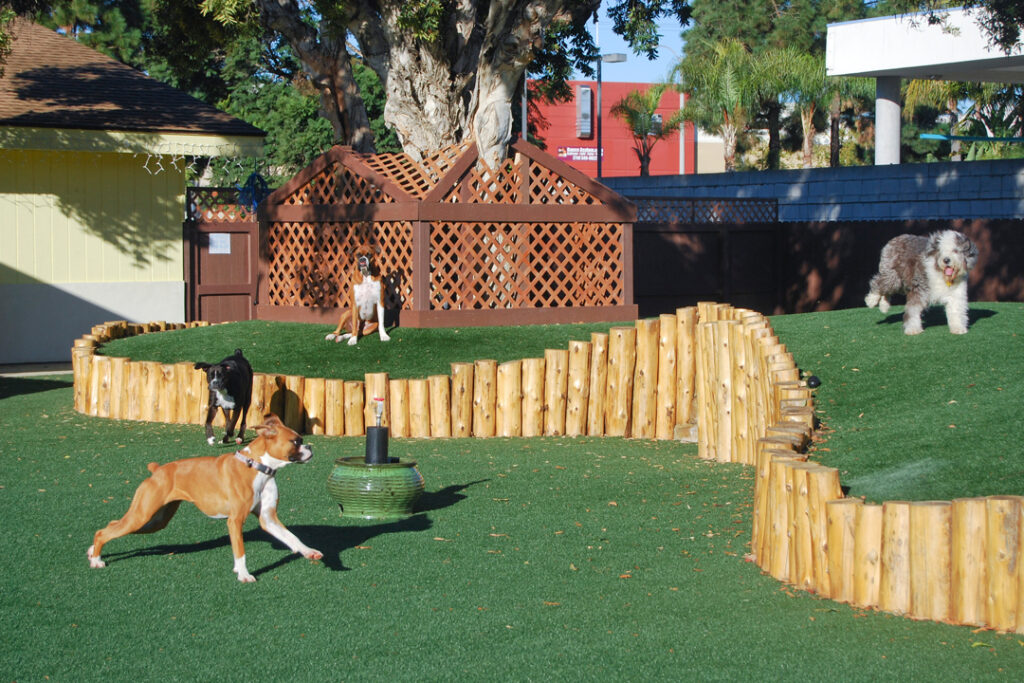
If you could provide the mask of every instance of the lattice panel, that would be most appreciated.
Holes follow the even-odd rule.
[[[424,158],[418,163],[406,154],[382,154],[361,156],[361,160],[373,169],[392,180],[413,198],[422,198],[440,181],[443,176],[454,164],[458,158],[472,143],[465,142],[459,145],[450,146]]]
[[[186,214],[189,219],[199,222],[252,222],[256,220],[256,215],[252,208],[239,203],[239,190],[235,188],[223,188],[193,187],[187,189],[187,199]]]
[[[687,199],[665,198],[636,198],[637,212],[637,222],[702,224],[703,223],[728,223],[777,222],[777,201],[773,199]]]
[[[544,204],[593,205],[601,203],[597,198],[580,187],[539,164],[534,163],[529,165],[530,187],[530,204]]]
[[[510,161],[502,165],[498,173],[476,167],[470,170],[463,179],[443,201],[450,203],[514,204],[520,202],[521,198],[526,163],[522,160]]]
[[[334,163],[330,165],[311,179],[282,202],[287,205],[373,204],[394,202],[394,199],[367,180],[354,173],[347,168]]]
[[[273,305],[311,307],[332,307],[347,304],[357,254],[369,251],[386,284],[385,306],[390,309],[409,308],[412,304],[412,226],[407,222],[305,223],[271,222],[267,228],[267,249],[271,256],[268,269],[269,303]]]
[[[431,308],[435,310],[591,306],[622,305],[624,269],[622,258],[622,225],[585,223],[456,223],[443,222],[431,224]]]

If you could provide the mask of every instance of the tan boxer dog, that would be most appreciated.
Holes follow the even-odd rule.
[[[87,553],[91,568],[102,568],[101,550],[108,541],[132,533],[151,533],[164,529],[183,501],[193,502],[204,514],[214,518],[226,518],[234,559],[234,571],[243,583],[257,580],[247,571],[242,529],[249,512],[257,515],[261,527],[295,552],[313,560],[322,559],[322,553],[305,545],[281,523],[277,516],[278,491],[275,476],[277,470],[293,462],[306,463],[313,457],[311,447],[303,444],[301,436],[287,427],[275,415],[267,415],[263,424],[255,428],[258,437],[241,451],[221,455],[189,458],[164,464],[149,463],[151,476],[139,486],[125,515],[97,532]]]
[[[347,339],[349,345],[356,345],[361,334],[369,334],[377,327],[381,342],[389,341],[390,336],[385,332],[383,299],[384,289],[381,280],[372,276],[369,257],[361,254],[357,259],[358,278],[354,278],[351,284],[349,307],[341,312],[336,330],[326,336],[326,340],[340,342]],[[347,324],[350,331],[342,334]],[[364,322],[367,323],[365,331],[362,330]],[[373,321],[375,313],[377,321]]]

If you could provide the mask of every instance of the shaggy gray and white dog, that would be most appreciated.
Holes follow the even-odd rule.
[[[944,305],[949,329],[952,334],[966,334],[968,326],[967,276],[977,261],[978,251],[973,242],[962,233],[947,229],[926,237],[907,234],[898,236],[889,241],[882,250],[878,273],[870,280],[870,291],[865,300],[868,307],[878,306],[881,312],[886,313],[890,305],[887,297],[900,293],[906,293],[906,303],[903,319],[904,334],[913,335],[923,332],[921,317],[923,310],[933,305]]]

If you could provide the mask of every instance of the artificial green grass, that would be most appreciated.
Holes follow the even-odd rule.
[[[387,371],[394,378],[424,378],[434,374],[450,374],[450,363],[490,359],[501,362],[544,355],[544,349],[564,349],[570,340],[590,341],[591,332],[607,332],[613,323],[422,329],[393,328],[390,342],[381,342],[376,332],[361,339],[357,346],[325,341],[324,336],[333,330],[333,326],[257,321],[246,321],[139,336],[113,341],[103,346],[102,354],[169,363],[188,361],[217,362],[240,347],[256,372],[361,380],[365,373]]]
[[[236,582],[224,521],[208,519],[186,504],[164,532],[115,539],[106,548],[107,569],[90,570],[84,553],[96,529],[122,514],[148,463],[208,452],[199,427],[125,422],[86,417],[73,412],[70,378],[0,378],[0,502],[6,543],[0,587],[1,670],[7,680],[346,680],[812,680],[838,675],[850,680],[1002,680],[1024,667],[1020,638],[852,609],[786,588],[743,560],[750,531],[751,469],[701,462],[690,445],[614,439],[392,440],[392,453],[416,459],[428,487],[417,515],[403,522],[379,523],[341,519],[325,489],[334,458],[361,453],[362,439],[308,437],[316,452],[312,463],[282,470],[280,517],[302,540],[326,553],[320,564],[290,554],[249,521],[245,537],[249,567],[260,580],[248,586]]]
[[[925,317],[925,332],[913,337],[901,333],[902,306],[892,309],[887,316],[865,308],[815,314],[772,317],[771,324],[803,370],[818,375],[823,384],[816,392],[825,441],[815,447],[812,457],[823,464],[839,468],[843,485],[849,487],[849,494],[877,502],[888,500],[948,500],[959,497],[998,495],[1024,495],[1024,349],[1024,303],[971,302],[971,328],[966,335],[949,334],[941,308],[931,309]]]
[[[925,332],[912,338],[901,333],[901,306],[884,316],[872,308],[772,317],[772,325],[804,371],[819,375],[823,383],[816,393],[826,441],[815,446],[814,459],[839,469],[849,493],[876,502],[899,499],[922,500],[1001,494],[1023,495],[1024,421],[1019,417],[1024,395],[1024,304],[977,302],[971,304],[971,331],[966,335],[950,335],[941,308],[928,311]],[[218,360],[240,346],[257,371],[360,380],[366,372],[386,371],[398,379],[450,373],[450,362],[491,358],[499,361],[542,356],[545,348],[565,348],[569,339],[589,340],[591,332],[608,330],[610,324],[444,329],[394,329],[389,343],[381,343],[374,333],[354,347],[324,341],[328,326],[257,322],[244,322],[134,337],[105,344],[102,353],[155,361]]]

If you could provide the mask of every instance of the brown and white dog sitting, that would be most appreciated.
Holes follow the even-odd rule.
[[[954,334],[965,334],[968,329],[968,302],[967,277],[977,260],[978,250],[972,241],[962,233],[946,229],[926,237],[907,234],[895,237],[886,244],[881,253],[878,273],[871,278],[869,293],[864,300],[868,307],[878,306],[881,313],[886,313],[890,305],[888,297],[894,294],[906,293],[906,304],[903,317],[903,332],[908,335],[916,335],[923,331],[921,316],[925,308],[934,305],[944,305],[949,331]]]
[[[305,545],[281,523],[277,515],[278,491],[275,475],[277,470],[293,462],[306,463],[313,457],[311,447],[303,444],[301,436],[287,427],[275,415],[267,415],[263,424],[255,428],[258,437],[243,450],[221,455],[189,458],[164,464],[149,463],[151,476],[140,484],[125,515],[97,531],[87,553],[91,568],[105,567],[101,557],[103,546],[112,539],[133,533],[151,533],[164,529],[183,501],[192,502],[205,514],[214,518],[226,518],[234,560],[234,571],[243,583],[257,580],[247,571],[242,528],[250,512],[258,516],[260,526],[295,552],[313,560],[322,559],[322,553]]]
[[[390,337],[385,330],[383,298],[384,290],[381,280],[372,276],[369,258],[361,254],[357,259],[358,278],[354,278],[351,286],[349,307],[342,312],[336,329],[326,336],[326,340],[340,342],[346,338],[349,345],[356,345],[361,334],[370,334],[376,326],[382,342],[389,341]],[[349,332],[342,334],[347,322],[349,326]],[[361,330],[364,322],[368,323],[365,331]],[[376,322],[372,321],[376,313]]]

